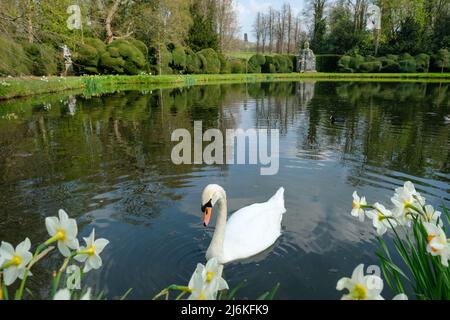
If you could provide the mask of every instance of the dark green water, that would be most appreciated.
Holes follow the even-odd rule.
[[[63,208],[78,221],[81,236],[86,236],[94,226],[97,234],[112,241],[103,254],[103,269],[89,273],[87,282],[98,290],[105,289],[107,297],[113,298],[133,287],[131,298],[148,299],[171,283],[186,284],[197,263],[202,262],[213,231],[201,226],[200,195],[203,187],[210,183],[220,183],[227,191],[231,211],[252,203],[266,201],[280,185],[286,187],[286,208],[283,235],[271,250],[251,259],[225,266],[225,276],[232,287],[245,278],[249,284],[239,293],[238,298],[255,298],[279,282],[281,287],[277,297],[281,299],[302,299],[306,298],[337,299],[341,294],[334,289],[338,278],[349,276],[358,263],[378,264],[374,252],[377,247],[376,235],[369,222],[362,224],[350,217],[352,191],[356,189],[370,200],[388,202],[394,188],[411,179],[434,206],[450,200],[450,124],[445,123],[444,116],[450,113],[450,89],[448,84],[392,83],[307,82],[206,86],[149,92],[131,91],[91,98],[75,97],[49,97],[0,105],[0,240],[16,243],[29,236],[34,244],[47,239],[43,218],[57,214],[58,208]],[[170,142],[171,131],[178,128],[192,129],[194,120],[202,120],[204,129],[269,128],[280,130],[280,172],[272,177],[260,176],[259,166],[173,166],[170,156],[174,143]],[[56,268],[59,256],[55,253],[51,259],[35,269],[30,285],[35,288],[49,281],[41,268]],[[329,118],[331,114],[344,118],[344,122],[331,125]],[[387,288],[383,295],[390,297]]]

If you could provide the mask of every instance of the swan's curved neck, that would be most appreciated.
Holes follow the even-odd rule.
[[[218,216],[214,233],[209,250],[212,256],[221,256],[223,253],[223,246],[224,242],[226,225],[227,221],[227,200],[225,195],[219,198],[217,204],[218,212]]]

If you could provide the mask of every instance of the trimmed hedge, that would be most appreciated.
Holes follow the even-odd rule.
[[[380,72],[387,73],[405,73],[428,72],[430,68],[431,57],[425,53],[419,54],[414,57],[407,53],[400,55],[387,55],[384,57],[376,57],[370,56],[364,57],[360,55],[351,56],[347,55],[341,57],[337,63],[337,72],[358,73],[376,73]]]
[[[342,56],[343,55],[329,54],[324,54],[322,55],[317,55],[316,58],[316,68],[318,72],[337,72],[338,68],[338,63]]]
[[[198,52],[197,54],[202,62],[201,67],[202,72],[206,74],[219,74],[221,69],[221,64],[218,55],[215,50],[214,50],[210,48],[209,49],[205,49]]]
[[[30,71],[33,75],[40,76],[53,75],[58,73],[58,65],[63,63],[59,60],[57,51],[52,47],[41,44],[33,44],[27,43],[23,46],[31,65]]]

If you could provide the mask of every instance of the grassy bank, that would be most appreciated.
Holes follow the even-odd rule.
[[[310,79],[315,80],[348,81],[425,81],[450,82],[450,73],[385,74],[375,73],[370,74],[340,73],[312,73],[306,74],[291,73],[287,74],[235,74],[213,75],[176,75],[154,76],[141,75],[137,76],[96,76],[74,77],[60,77],[38,78],[33,77],[21,78],[4,78],[0,79],[0,100],[29,96],[39,94],[45,94],[69,90],[80,91],[87,94],[97,94],[119,90],[126,88],[131,89],[133,85],[146,86],[189,86],[200,84],[231,82],[237,83],[271,81],[298,81]]]

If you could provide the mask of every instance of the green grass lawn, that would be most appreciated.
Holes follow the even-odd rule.
[[[134,87],[155,89],[160,87],[175,86],[188,86],[200,84],[236,82],[235,83],[274,81],[318,80],[337,81],[379,81],[412,82],[417,81],[450,82],[450,73],[419,73],[401,74],[361,73],[309,73],[305,74],[293,73],[286,74],[227,74],[205,75],[173,75],[151,76],[146,75],[130,76],[115,76],[111,75],[99,76],[67,77],[57,77],[39,78],[35,77],[17,78],[0,78],[0,100],[70,90],[77,90],[85,94],[98,94],[120,90],[130,90]]]

